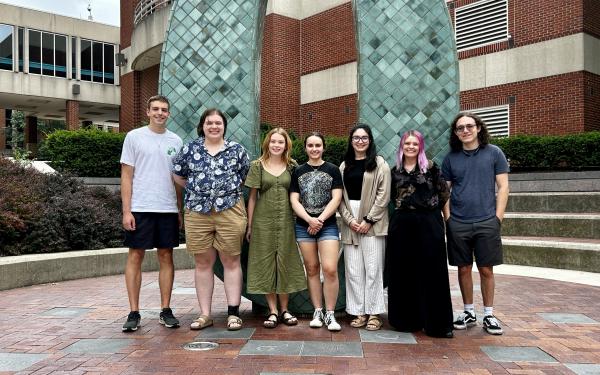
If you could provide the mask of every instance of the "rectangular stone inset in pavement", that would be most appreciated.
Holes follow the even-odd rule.
[[[361,342],[384,343],[405,344],[417,344],[415,337],[410,333],[400,332],[388,330],[369,331],[361,329],[359,330]]]
[[[143,319],[158,319],[160,315],[160,310],[144,309],[140,310],[140,315],[142,319],[142,325],[143,323]],[[128,319],[126,315],[123,319],[124,320]]]
[[[290,341],[268,340],[249,340],[240,351],[239,355],[269,355],[292,356],[299,356],[301,352],[303,343],[302,341]]]
[[[362,346],[360,342],[332,342],[328,341],[324,342],[320,341],[305,341],[301,353],[302,356],[316,356],[339,357],[363,357]]]
[[[564,363],[564,365],[576,374],[579,375],[595,375],[600,374],[600,364],[580,364]]]
[[[557,363],[556,359],[551,356],[537,347],[514,347],[492,346],[482,346],[479,348],[493,360],[499,362],[536,362]]]
[[[172,292],[172,294],[183,295],[194,295],[196,294],[196,290],[195,288],[187,287],[178,287],[180,288],[175,288]]]
[[[85,314],[92,309],[86,308],[82,308],[60,307],[56,307],[39,314],[44,316],[63,317],[68,318],[73,317],[77,317]]]
[[[583,324],[597,324],[600,323],[590,318],[583,314],[577,313],[538,313],[539,316],[548,321],[555,323],[560,323]]]
[[[48,357],[48,354],[39,354],[17,353],[0,353],[0,371],[21,371]]]
[[[259,375],[326,375],[328,374],[318,373],[284,373],[264,372],[260,372]]]
[[[70,353],[97,354],[115,354],[135,341],[132,339],[80,339],[80,340],[65,348],[64,351]]]
[[[255,332],[255,328],[243,328],[237,331],[228,331],[226,328],[208,327],[200,331],[200,332],[195,339],[197,341],[201,341],[205,339],[250,339]]]

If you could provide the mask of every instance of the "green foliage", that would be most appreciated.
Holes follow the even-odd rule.
[[[119,246],[122,239],[120,198],[118,194],[110,192],[104,188],[89,188],[76,179],[54,174],[43,174],[20,164],[12,162],[5,158],[0,158],[0,178],[3,182],[0,186],[0,256],[91,249]]]
[[[522,135],[506,138],[493,138],[491,142],[502,149],[509,160],[512,171],[525,170],[573,170],[595,168],[600,167],[600,132],[589,132],[563,136],[530,136]]]
[[[40,157],[52,161],[52,167],[58,171],[71,173],[77,176],[94,177],[118,177],[120,173],[120,165],[119,161],[125,134],[121,133],[104,132],[99,130],[89,130],[84,129],[75,131],[61,130],[50,133],[40,149]]]
[[[25,117],[24,112],[12,110],[11,114],[10,125],[12,130],[9,138],[10,138],[9,144],[10,143],[12,149],[16,149],[23,146],[24,139]]]

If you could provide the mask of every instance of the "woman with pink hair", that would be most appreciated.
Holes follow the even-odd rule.
[[[428,336],[449,338],[453,337],[453,317],[449,283],[442,211],[449,198],[449,189],[436,164],[426,158],[425,151],[425,143],[422,134],[414,129],[403,134],[397,154],[396,165],[391,171],[392,177],[391,199],[395,208],[389,225],[385,263],[388,289],[388,317],[390,325],[399,331],[412,332],[423,330]]]

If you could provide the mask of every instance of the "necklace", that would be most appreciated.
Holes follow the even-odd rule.
[[[316,166],[311,164],[307,162],[307,166],[308,164],[311,168],[312,166],[313,172],[314,172],[318,171],[320,168],[324,163],[323,161],[321,164],[317,165]]]

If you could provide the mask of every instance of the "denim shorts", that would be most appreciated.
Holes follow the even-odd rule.
[[[317,242],[327,240],[339,240],[339,231],[335,221],[330,223],[325,223],[321,230],[314,235],[310,235],[307,231],[308,227],[305,227],[297,223],[295,223],[296,242]]]

